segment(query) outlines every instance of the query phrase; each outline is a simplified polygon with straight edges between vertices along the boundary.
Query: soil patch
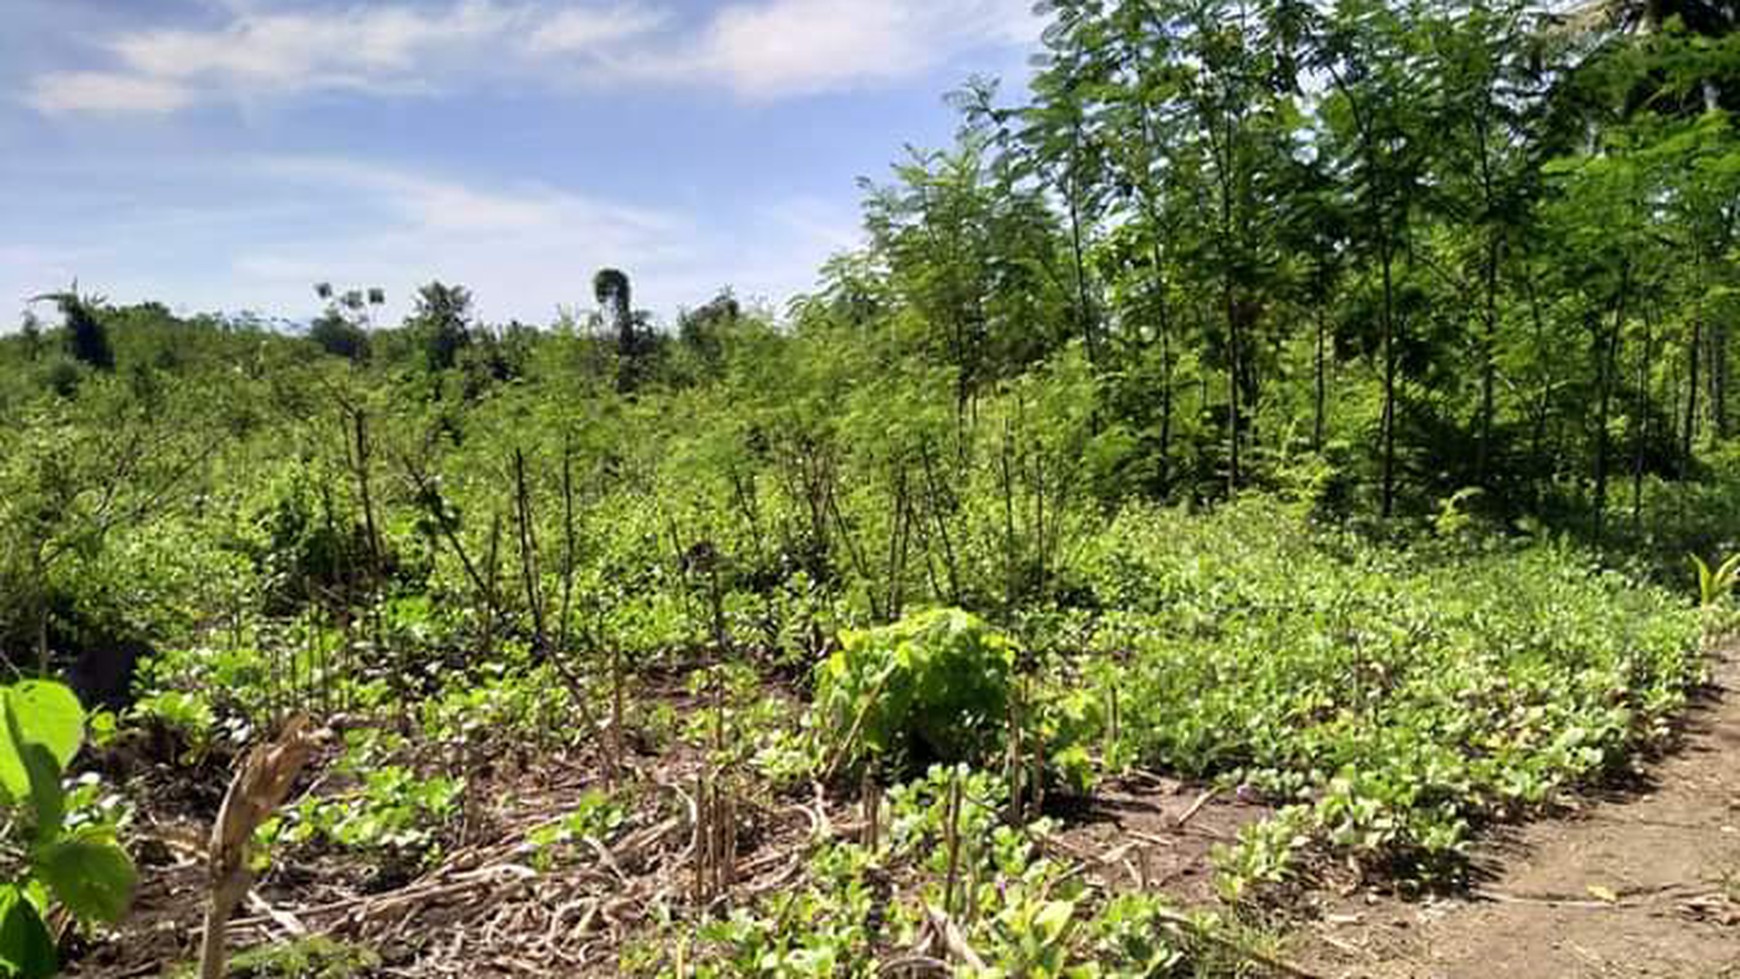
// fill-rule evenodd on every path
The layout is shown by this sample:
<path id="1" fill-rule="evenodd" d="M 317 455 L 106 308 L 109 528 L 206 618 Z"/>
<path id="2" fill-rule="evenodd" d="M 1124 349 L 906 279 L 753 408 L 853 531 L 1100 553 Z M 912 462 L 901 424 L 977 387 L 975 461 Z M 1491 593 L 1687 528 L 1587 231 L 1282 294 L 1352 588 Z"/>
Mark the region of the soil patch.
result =
<path id="1" fill-rule="evenodd" d="M 1384 979 L 1486 979 L 1499 976 L 1611 979 L 1615 977 L 1740 977 L 1740 649 L 1728 648 L 1714 658 L 1711 689 L 1687 715 L 1679 743 L 1671 754 L 1642 767 L 1634 784 L 1575 800 L 1558 816 L 1506 829 L 1481 843 L 1476 858 L 1478 883 L 1465 896 L 1414 901 L 1373 893 L 1328 898 L 1322 918 L 1301 930 L 1294 940 L 1294 956 L 1322 976 Z"/>

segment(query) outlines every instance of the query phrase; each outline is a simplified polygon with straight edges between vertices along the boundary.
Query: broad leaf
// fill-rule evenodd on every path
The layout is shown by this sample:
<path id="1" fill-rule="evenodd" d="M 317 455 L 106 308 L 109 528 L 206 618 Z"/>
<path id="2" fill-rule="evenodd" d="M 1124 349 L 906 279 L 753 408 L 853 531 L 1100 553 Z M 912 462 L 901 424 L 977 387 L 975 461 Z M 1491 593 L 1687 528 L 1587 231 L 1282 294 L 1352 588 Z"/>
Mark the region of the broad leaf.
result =
<path id="1" fill-rule="evenodd" d="M 1048 901 L 1034 917 L 1034 925 L 1042 941 L 1048 945 L 1058 940 L 1071 923 L 1076 908 L 1072 902 L 1062 901 Z"/>
<path id="2" fill-rule="evenodd" d="M 57 954 L 53 940 L 34 905 L 15 886 L 0 886 L 0 971 L 16 979 L 46 979 L 56 973 L 58 966 Z"/>
<path id="3" fill-rule="evenodd" d="M 0 690 L 0 714 L 8 714 L 12 720 L 0 725 L 0 793 L 11 800 L 21 800 L 31 796 L 31 777 L 21 743 L 37 744 L 46 749 L 59 769 L 64 770 L 76 754 L 82 740 L 84 713 L 75 695 L 63 685 L 46 681 L 25 681 Z"/>
<path id="4" fill-rule="evenodd" d="M 138 875 L 129 857 L 107 834 L 100 831 L 84 831 L 61 839 L 38 849 L 33 856 L 34 870 L 49 886 L 56 899 L 81 920 L 117 922 L 126 912 Z"/>
<path id="5" fill-rule="evenodd" d="M 61 783 L 61 770 L 48 750 L 39 744 L 23 742 L 21 758 L 27 773 L 29 784 L 29 795 L 35 814 L 36 839 L 38 843 L 47 843 L 59 834 L 64 816 L 64 793 Z M 7 716 L 8 725 L 12 724 L 13 717 Z"/>
<path id="6" fill-rule="evenodd" d="M 31 680 L 12 685 L 9 693 L 26 740 L 44 745 L 51 751 L 63 771 L 70 765 L 82 742 L 84 727 L 85 713 L 73 691 L 61 684 L 49 681 Z"/>

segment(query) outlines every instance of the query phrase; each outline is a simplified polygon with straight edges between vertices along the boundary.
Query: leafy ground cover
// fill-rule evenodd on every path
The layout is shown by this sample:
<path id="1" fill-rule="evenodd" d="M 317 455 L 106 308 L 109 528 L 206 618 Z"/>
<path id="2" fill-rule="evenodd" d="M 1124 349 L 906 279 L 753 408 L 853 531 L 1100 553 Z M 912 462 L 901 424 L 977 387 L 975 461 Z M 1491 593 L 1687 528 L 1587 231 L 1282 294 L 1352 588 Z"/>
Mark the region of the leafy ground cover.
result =
<path id="1" fill-rule="evenodd" d="M 214 642 L 158 656 L 99 765 L 132 799 L 136 838 L 148 841 L 137 925 L 93 933 L 82 958 L 92 972 L 189 955 L 201 863 L 192 846 L 215 801 L 172 789 L 201 764 L 218 773 L 236 750 L 290 711 L 322 716 L 333 730 L 315 775 L 256 836 L 260 901 L 233 928 L 238 940 L 272 943 L 309 929 L 366 947 L 389 968 L 432 974 L 495 960 L 532 968 L 656 975 L 865 976 L 900 967 L 978 975 L 1209 975 L 1286 970 L 1276 928 L 1299 889 L 1349 875 L 1404 887 L 1455 885 L 1481 826 L 1537 811 L 1571 788 L 1598 782 L 1665 737 L 1703 668 L 1698 641 L 1721 615 L 1597 565 L 1572 544 L 1460 533 L 1400 547 L 1317 526 L 1298 507 L 1256 498 L 1207 513 L 1131 507 L 1087 540 L 1069 569 L 1071 598 L 994 625 L 962 611 L 918 612 L 892 625 L 848 632 L 838 648 L 797 673 L 775 649 L 671 647 L 654 660 L 557 662 L 511 644 L 485 662 L 437 664 L 416 679 L 417 698 L 388 694 L 394 680 L 320 656 Z M 396 625 L 441 648 L 441 619 L 426 608 L 394 610 Z M 1159 799 L 1171 809 L 1147 823 L 1107 814 L 1110 806 Z M 1213 888 L 1175 886 L 1187 869 Z M 846 605 L 804 614 L 850 618 Z"/>

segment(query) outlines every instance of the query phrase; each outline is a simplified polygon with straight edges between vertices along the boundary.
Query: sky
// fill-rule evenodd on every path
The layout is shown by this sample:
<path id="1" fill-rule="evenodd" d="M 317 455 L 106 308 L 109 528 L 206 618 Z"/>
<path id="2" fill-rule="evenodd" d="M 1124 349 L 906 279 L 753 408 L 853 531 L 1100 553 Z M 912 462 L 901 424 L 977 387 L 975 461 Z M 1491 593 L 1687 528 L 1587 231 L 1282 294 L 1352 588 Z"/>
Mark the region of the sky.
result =
<path id="1" fill-rule="evenodd" d="M 977 73 L 1020 83 L 1041 26 L 1024 0 L 11 0 L 0 2 L 0 330 L 16 323 L 29 297 L 71 284 L 119 303 L 157 300 L 182 313 L 227 312 L 305 320 L 320 309 L 312 284 L 386 289 L 388 323 L 405 314 L 416 285 L 434 279 L 469 286 L 485 320 L 550 323 L 559 307 L 592 308 L 591 273 L 605 265 L 629 272 L 639 304 L 666 318 L 731 286 L 740 297 L 775 304 L 812 287 L 820 263 L 860 240 L 858 176 L 882 179 L 907 146 L 945 146 L 957 124 L 942 95 Z"/>

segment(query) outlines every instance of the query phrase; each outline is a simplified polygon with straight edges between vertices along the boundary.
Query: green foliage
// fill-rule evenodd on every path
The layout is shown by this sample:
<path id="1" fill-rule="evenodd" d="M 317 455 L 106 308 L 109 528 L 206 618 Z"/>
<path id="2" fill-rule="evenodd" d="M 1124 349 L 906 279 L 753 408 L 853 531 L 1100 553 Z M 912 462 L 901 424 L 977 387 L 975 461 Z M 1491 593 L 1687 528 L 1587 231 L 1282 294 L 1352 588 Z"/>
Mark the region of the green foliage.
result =
<path id="1" fill-rule="evenodd" d="M 1101 642 L 1131 651 L 1115 679 L 1123 707 L 1122 738 L 1145 764 L 1228 780 L 1281 802 L 1308 801 L 1307 811 L 1249 839 L 1225 863 L 1234 879 L 1272 882 L 1299 834 L 1364 864 L 1413 876 L 1455 875 L 1474 825 L 1548 803 L 1561 788 L 1611 772 L 1636 746 L 1658 739 L 1700 674 L 1697 614 L 1668 595 L 1596 569 L 1562 545 L 1494 542 L 1449 550 L 1437 543 L 1403 550 L 1311 528 L 1279 509 L 1247 501 L 1206 518 L 1173 513 L 1127 513 L 1104 538 L 1089 575 L 1097 592 L 1122 611 L 1105 618 Z"/>
<path id="2" fill-rule="evenodd" d="M 1734 49 L 1707 24 L 1585 36 L 1520 6 L 1059 1 L 1047 5 L 1043 66 L 1012 106 L 986 81 L 958 93 L 964 123 L 953 147 L 916 150 L 865 193 L 865 246 L 834 258 L 781 316 L 723 294 L 661 332 L 620 269 L 602 269 L 552 328 L 481 322 L 465 287 L 431 282 L 398 328 L 373 323 L 379 293 L 318 291 L 330 307 L 303 338 L 236 321 L 57 294 L 64 325 L 0 339 L 0 644 L 17 670 L 66 675 L 111 701 L 136 740 L 193 765 L 249 742 L 291 708 L 401 723 L 353 728 L 330 777 L 262 832 L 281 846 L 334 848 L 378 867 L 437 859 L 486 758 L 493 766 L 575 748 L 691 753 L 770 795 L 827 769 L 889 781 L 887 834 L 873 846 L 829 842 L 791 885 L 704 922 L 682 970 L 670 956 L 692 922 L 659 926 L 624 968 L 709 975 L 871 975 L 944 907 L 998 975 L 1154 975 L 1214 967 L 1202 934 L 1152 897 L 1090 894 L 1045 855 L 1046 820 L 1010 825 L 1043 753 L 1045 787 L 1087 792 L 1099 776 L 1139 765 L 1210 781 L 1277 807 L 1217 854 L 1224 897 L 1253 903 L 1296 883 L 1302 863 L 1328 854 L 1408 883 L 1454 882 L 1475 832 L 1621 769 L 1663 733 L 1701 674 L 1698 631 L 1724 627 L 1740 558 L 1698 568 L 1702 614 L 1640 576 L 1684 586 L 1682 555 L 1735 552 L 1740 480 L 1732 391 L 1740 153 L 1732 116 Z M 26 976 L 53 968 L 43 921 L 51 899 L 88 921 L 118 915 L 132 873 L 92 787 L 64 791 L 83 712 L 60 688 L 33 680 L 0 692 L 0 784 L 30 880 L 0 887 L 0 954 Z M 553 869 L 635 825 L 647 806 L 633 790 L 589 794 L 532 836 L 533 861 Z"/>
<path id="3" fill-rule="evenodd" d="M 416 307 L 407 328 L 421 346 L 427 369 L 437 372 L 454 368 L 461 351 L 471 342 L 471 294 L 467 288 L 435 281 L 422 286 L 415 297 Z"/>
<path id="4" fill-rule="evenodd" d="M 42 919 L 42 911 L 33 902 L 30 894 L 15 884 L 0 885 L 0 967 L 10 979 L 47 979 L 58 972 L 58 955 L 55 944 Z"/>
<path id="5" fill-rule="evenodd" d="M 626 822 L 627 813 L 621 804 L 602 791 L 590 790 L 581 795 L 572 810 L 559 819 L 533 829 L 527 836 L 527 842 L 535 848 L 534 863 L 542 869 L 547 869 L 559 863 L 564 854 L 589 855 L 592 851 L 583 847 L 579 850 L 573 849 L 589 841 L 607 846 Z"/>
<path id="6" fill-rule="evenodd" d="M 974 616 L 953 608 L 916 613 L 895 624 L 843 635 L 842 648 L 816 668 L 816 725 L 843 762 L 856 763 L 869 758 L 893 770 L 930 761 L 980 761 L 994 756 L 1005 724 L 1016 656 L 1014 643 Z"/>
<path id="7" fill-rule="evenodd" d="M 310 340 L 328 354 L 355 362 L 367 361 L 371 344 L 368 335 L 362 326 L 350 320 L 335 310 L 329 310 L 310 324 L 308 336 Z"/>
<path id="8" fill-rule="evenodd" d="M 34 862 L 35 873 L 48 887 L 51 894 L 76 917 L 84 921 L 118 922 L 126 912 L 137 875 L 129 858 L 107 829 L 86 827 L 74 830 L 42 848 Z"/>
<path id="9" fill-rule="evenodd" d="M 1700 605 L 1706 608 L 1712 608 L 1732 594 L 1736 581 L 1740 579 L 1740 554 L 1736 554 L 1723 561 L 1714 570 L 1696 555 L 1688 556 L 1697 573 Z"/>
<path id="10" fill-rule="evenodd" d="M 358 782 L 353 789 L 319 797 L 309 797 L 287 811 L 280 820 L 262 827 L 262 838 L 268 845 L 318 843 L 364 851 L 398 851 L 424 859 L 434 856 L 441 829 L 457 816 L 464 787 L 463 780 L 443 775 L 424 777 L 401 765 L 384 765 L 352 773 Z"/>
<path id="11" fill-rule="evenodd" d="M 46 681 L 27 681 L 0 688 L 0 807 L 18 814 L 4 825 L 19 837 L 0 840 L 24 850 L 22 878 L 0 885 L 0 964 L 9 976 L 36 978 L 55 974 L 58 955 L 43 920 L 52 900 L 82 923 L 114 923 L 125 914 L 137 876 L 129 857 L 117 844 L 112 827 L 94 824 L 75 825 L 68 822 L 68 801 L 61 775 L 82 744 L 85 715 L 74 694 L 61 685 Z"/>
<path id="12" fill-rule="evenodd" d="M 115 367 L 115 354 L 103 319 L 104 301 L 100 298 L 80 295 L 75 284 L 72 290 L 38 298 L 54 301 L 65 322 L 65 345 L 68 356 L 96 370 L 113 371 Z"/>
<path id="13" fill-rule="evenodd" d="M 247 949 L 236 954 L 227 964 L 227 974 L 235 979 L 355 979 L 376 974 L 382 962 L 378 953 L 365 946 L 343 942 L 323 936 L 310 936 L 281 943 Z M 171 974 L 177 979 L 192 979 L 196 971 L 191 967 Z"/>
<path id="14" fill-rule="evenodd" d="M 935 766 L 922 777 L 889 788 L 889 836 L 875 850 L 855 843 L 831 842 L 812 854 L 803 886 L 777 892 L 704 923 L 692 941 L 682 921 L 626 951 L 620 966 L 626 974 L 778 977 L 871 976 L 887 969 L 892 949 L 908 947 L 932 926 L 932 915 L 946 914 L 985 963 L 982 972 L 961 966 L 958 974 L 988 977 L 1139 977 L 1232 974 L 1240 967 L 1236 957 L 1222 962 L 1219 950 L 1239 948 L 1249 937 L 1210 914 L 1185 915 L 1157 894 L 1122 894 L 1102 900 L 1045 853 L 1053 824 L 1041 821 L 1019 829 L 1000 821 L 1008 795 L 999 777 L 963 767 Z M 953 858 L 957 885 L 952 897 L 943 893 L 950 836 L 959 842 Z M 961 803 L 953 834 L 947 830 L 948 797 L 958 789 Z"/>
<path id="15" fill-rule="evenodd" d="M 31 680 L 0 688 L 0 713 L 7 720 L 0 732 L 0 802 L 18 802 L 35 794 L 41 783 L 40 775 L 49 770 L 55 779 L 68 766 L 83 740 L 85 715 L 75 695 L 63 685 L 49 681 Z"/>

